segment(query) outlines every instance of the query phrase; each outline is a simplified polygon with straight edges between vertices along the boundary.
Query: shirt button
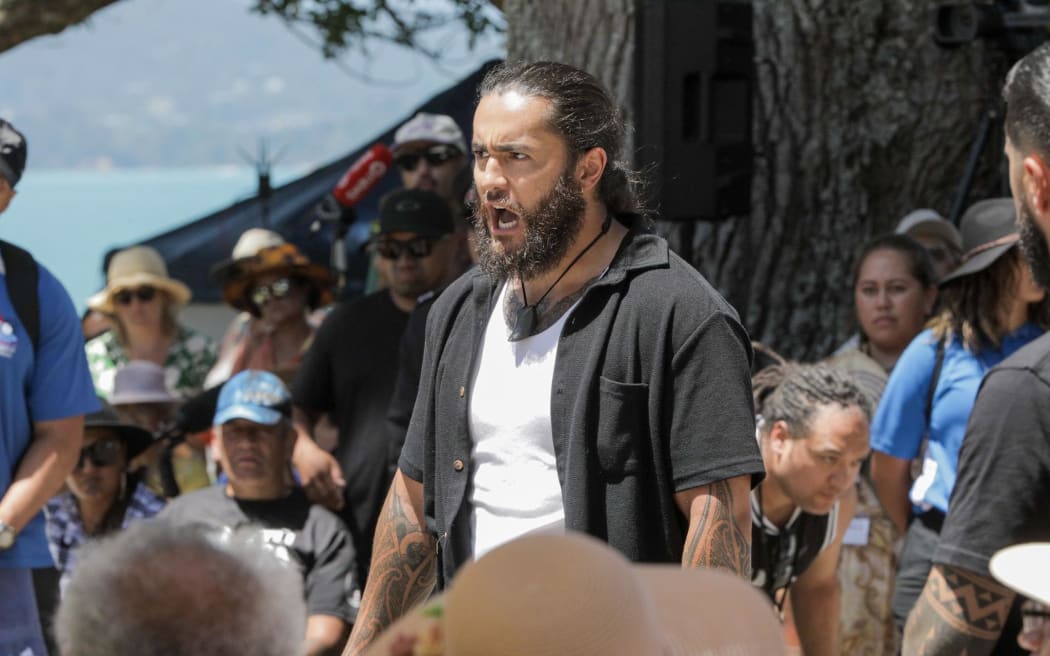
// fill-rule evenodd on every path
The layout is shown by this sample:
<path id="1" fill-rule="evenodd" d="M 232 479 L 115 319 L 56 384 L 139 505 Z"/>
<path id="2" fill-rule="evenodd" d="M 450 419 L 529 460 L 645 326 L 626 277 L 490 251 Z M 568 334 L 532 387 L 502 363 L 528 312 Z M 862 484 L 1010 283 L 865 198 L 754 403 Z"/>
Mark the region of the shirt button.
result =
<path id="1" fill-rule="evenodd" d="M 465 466 L 464 462 L 460 459 L 456 459 L 453 463 L 454 470 L 458 472 L 463 470 Z"/>
<path id="2" fill-rule="evenodd" d="M 464 398 L 465 396 L 465 387 L 461 386 L 459 390 L 459 394 L 460 398 Z"/>

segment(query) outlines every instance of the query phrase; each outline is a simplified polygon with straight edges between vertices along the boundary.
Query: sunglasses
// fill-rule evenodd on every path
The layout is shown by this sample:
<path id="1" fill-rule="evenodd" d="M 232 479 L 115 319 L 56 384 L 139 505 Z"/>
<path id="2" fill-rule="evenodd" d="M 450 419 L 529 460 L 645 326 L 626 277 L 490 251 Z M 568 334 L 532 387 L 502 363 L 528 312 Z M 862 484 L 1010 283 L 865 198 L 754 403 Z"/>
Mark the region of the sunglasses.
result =
<path id="1" fill-rule="evenodd" d="M 391 238 L 384 238 L 376 242 L 374 246 L 376 252 L 385 259 L 398 260 L 402 254 L 406 254 L 410 257 L 418 259 L 427 257 L 432 253 L 434 244 L 441 238 L 421 237 L 405 240 L 399 240 Z"/>
<path id="2" fill-rule="evenodd" d="M 126 306 L 131 304 L 133 299 L 136 298 L 143 303 L 147 303 L 151 301 L 155 298 L 157 290 L 151 286 L 144 286 L 133 290 L 124 289 L 114 294 L 114 300 L 117 304 Z"/>
<path id="3" fill-rule="evenodd" d="M 421 158 L 426 160 L 430 166 L 438 166 L 453 159 L 461 154 L 457 148 L 447 145 L 436 145 L 421 151 L 400 154 L 394 157 L 393 161 L 402 171 L 413 171 L 418 165 Z"/>
<path id="4" fill-rule="evenodd" d="M 88 460 L 96 467 L 110 466 L 116 463 L 120 457 L 121 443 L 115 440 L 103 440 L 94 443 L 87 447 L 81 449 L 76 468 L 78 469 L 82 468 Z"/>
<path id="5" fill-rule="evenodd" d="M 291 291 L 293 287 L 292 281 L 288 278 L 281 278 L 269 284 L 256 287 L 251 293 L 251 300 L 254 305 L 261 307 L 271 300 L 277 300 L 286 297 Z"/>

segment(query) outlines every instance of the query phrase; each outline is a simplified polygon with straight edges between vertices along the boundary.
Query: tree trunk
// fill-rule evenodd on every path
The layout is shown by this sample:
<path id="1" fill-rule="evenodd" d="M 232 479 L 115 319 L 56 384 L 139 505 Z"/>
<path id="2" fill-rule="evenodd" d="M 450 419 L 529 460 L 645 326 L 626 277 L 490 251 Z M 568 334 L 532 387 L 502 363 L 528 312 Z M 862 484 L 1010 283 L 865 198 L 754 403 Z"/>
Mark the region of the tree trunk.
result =
<path id="1" fill-rule="evenodd" d="M 678 250 L 694 253 L 693 262 L 738 309 L 752 336 L 792 358 L 811 359 L 826 355 L 852 331 L 851 268 L 856 251 L 868 237 L 890 230 L 904 213 L 918 207 L 931 207 L 947 214 L 982 114 L 997 97 L 1007 59 L 988 43 L 978 41 L 955 50 L 942 49 L 932 41 L 930 3 L 922 0 L 757 0 L 753 3 L 757 82 L 755 86 L 753 135 L 755 151 L 751 214 L 716 224 L 699 223 L 690 249 L 682 249 L 683 226 L 661 222 L 660 229 Z M 558 3 L 506 0 L 509 58 L 553 58 L 579 66 L 602 78 L 624 108 L 630 108 L 634 60 L 634 3 L 630 0 L 591 0 Z M 996 131 L 984 151 L 971 199 L 1003 194 L 998 180 L 1000 136 Z"/>
<path id="2" fill-rule="evenodd" d="M 94 12 L 118 0 L 0 0 L 0 52 L 10 49 L 23 42 L 35 37 L 47 34 L 57 34 L 69 26 L 83 21 Z"/>

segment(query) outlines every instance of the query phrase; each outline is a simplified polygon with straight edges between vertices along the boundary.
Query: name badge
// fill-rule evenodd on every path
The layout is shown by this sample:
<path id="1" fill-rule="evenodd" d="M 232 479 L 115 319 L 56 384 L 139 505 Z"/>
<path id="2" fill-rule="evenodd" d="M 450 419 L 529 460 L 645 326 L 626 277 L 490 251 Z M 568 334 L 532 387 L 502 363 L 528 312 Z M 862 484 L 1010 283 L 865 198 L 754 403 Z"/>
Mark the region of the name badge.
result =
<path id="1" fill-rule="evenodd" d="M 850 523 L 844 535 L 843 544 L 853 546 L 863 546 L 867 545 L 869 541 L 870 525 L 870 517 L 866 516 L 855 516 Z"/>

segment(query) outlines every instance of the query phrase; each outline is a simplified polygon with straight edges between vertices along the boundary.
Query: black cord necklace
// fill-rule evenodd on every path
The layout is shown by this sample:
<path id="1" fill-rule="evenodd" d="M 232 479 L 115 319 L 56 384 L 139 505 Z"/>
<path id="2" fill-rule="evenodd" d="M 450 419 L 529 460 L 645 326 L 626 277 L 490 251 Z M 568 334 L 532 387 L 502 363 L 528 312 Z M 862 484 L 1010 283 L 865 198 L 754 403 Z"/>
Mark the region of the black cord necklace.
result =
<path id="1" fill-rule="evenodd" d="M 580 251 L 544 293 L 535 304 L 529 305 L 527 300 L 524 280 L 519 272 L 519 279 L 521 286 L 523 307 L 516 311 L 512 332 L 509 341 L 519 341 L 533 335 L 538 319 L 537 307 L 550 293 L 553 289 L 574 265 L 580 260 L 582 256 L 602 238 L 610 228 L 611 222 L 611 214 L 607 214 L 600 231 L 584 249 Z"/>

